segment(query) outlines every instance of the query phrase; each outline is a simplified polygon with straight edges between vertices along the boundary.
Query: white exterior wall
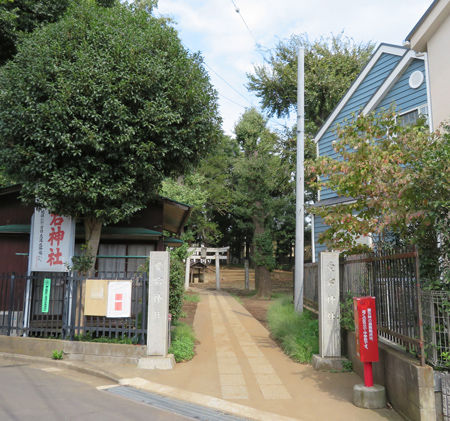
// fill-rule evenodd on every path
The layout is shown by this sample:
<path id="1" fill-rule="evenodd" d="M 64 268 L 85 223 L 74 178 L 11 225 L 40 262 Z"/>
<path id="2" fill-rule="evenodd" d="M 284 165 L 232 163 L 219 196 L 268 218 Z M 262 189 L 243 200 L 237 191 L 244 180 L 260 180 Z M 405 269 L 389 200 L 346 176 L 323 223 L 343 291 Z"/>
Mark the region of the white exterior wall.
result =
<path id="1" fill-rule="evenodd" d="M 441 123 L 445 121 L 450 122 L 450 14 L 436 31 L 427 44 L 429 66 L 430 82 L 431 100 L 433 123 L 433 128 L 438 129 Z"/>

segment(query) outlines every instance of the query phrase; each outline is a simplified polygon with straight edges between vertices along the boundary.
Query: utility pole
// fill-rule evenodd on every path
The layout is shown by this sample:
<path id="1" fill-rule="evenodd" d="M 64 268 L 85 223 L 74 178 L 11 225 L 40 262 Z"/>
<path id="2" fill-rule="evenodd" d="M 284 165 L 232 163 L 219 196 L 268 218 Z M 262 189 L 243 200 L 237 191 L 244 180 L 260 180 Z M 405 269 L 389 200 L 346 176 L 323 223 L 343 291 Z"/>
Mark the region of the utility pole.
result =
<path id="1" fill-rule="evenodd" d="M 298 53 L 298 69 L 297 92 L 297 142 L 296 165 L 296 228 L 295 251 L 295 271 L 294 294 L 294 303 L 295 311 L 299 313 L 303 312 L 304 269 L 304 48 L 300 47 Z"/>

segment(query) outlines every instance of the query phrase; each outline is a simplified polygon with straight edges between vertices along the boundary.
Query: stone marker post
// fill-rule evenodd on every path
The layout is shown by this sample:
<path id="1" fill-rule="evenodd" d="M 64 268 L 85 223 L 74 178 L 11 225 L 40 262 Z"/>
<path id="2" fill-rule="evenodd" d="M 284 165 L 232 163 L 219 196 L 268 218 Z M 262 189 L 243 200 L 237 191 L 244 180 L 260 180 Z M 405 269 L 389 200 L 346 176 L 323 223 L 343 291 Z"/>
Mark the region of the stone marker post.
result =
<path id="1" fill-rule="evenodd" d="M 185 282 L 184 289 L 187 290 L 189 289 L 190 277 L 190 256 L 187 256 L 186 259 L 185 277 Z"/>
<path id="2" fill-rule="evenodd" d="M 313 355 L 313 367 L 317 369 L 342 369 L 340 330 L 340 313 L 339 290 L 339 252 L 320 252 L 319 275 L 319 355 Z"/>
<path id="3" fill-rule="evenodd" d="M 168 335 L 170 334 L 168 325 L 169 303 L 169 277 L 170 273 L 169 252 L 157 252 L 150 252 L 149 275 L 148 300 L 147 345 L 147 357 L 139 360 L 138 367 L 150 369 L 171 369 L 174 365 L 173 355 L 168 355 Z"/>
<path id="4" fill-rule="evenodd" d="M 216 290 L 220 290 L 220 255 L 218 251 L 216 251 L 215 256 L 215 260 L 216 278 Z"/>

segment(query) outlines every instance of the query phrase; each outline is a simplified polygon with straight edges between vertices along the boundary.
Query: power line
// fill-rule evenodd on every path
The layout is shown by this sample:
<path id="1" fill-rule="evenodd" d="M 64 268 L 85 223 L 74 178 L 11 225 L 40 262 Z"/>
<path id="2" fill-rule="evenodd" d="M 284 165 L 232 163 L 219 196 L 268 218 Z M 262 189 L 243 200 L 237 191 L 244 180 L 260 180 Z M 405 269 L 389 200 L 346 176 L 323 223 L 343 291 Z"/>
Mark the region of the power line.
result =
<path id="1" fill-rule="evenodd" d="M 236 13 L 238 13 L 242 20 L 244 24 L 254 41 L 256 46 L 259 48 L 261 47 L 253 33 L 245 20 L 239 8 L 236 4 L 234 0 L 230 0 L 233 5 L 235 9 Z"/>
<path id="2" fill-rule="evenodd" d="M 247 109 L 248 107 L 241 104 L 231 99 L 224 95 L 219 92 L 219 96 L 235 104 L 244 109 Z"/>
<path id="3" fill-rule="evenodd" d="M 218 73 L 205 62 L 203 63 L 218 77 L 224 82 L 235 92 L 240 96 L 247 102 L 252 106 L 254 106 L 253 105 L 252 101 L 251 101 L 236 89 L 228 82 Z"/>

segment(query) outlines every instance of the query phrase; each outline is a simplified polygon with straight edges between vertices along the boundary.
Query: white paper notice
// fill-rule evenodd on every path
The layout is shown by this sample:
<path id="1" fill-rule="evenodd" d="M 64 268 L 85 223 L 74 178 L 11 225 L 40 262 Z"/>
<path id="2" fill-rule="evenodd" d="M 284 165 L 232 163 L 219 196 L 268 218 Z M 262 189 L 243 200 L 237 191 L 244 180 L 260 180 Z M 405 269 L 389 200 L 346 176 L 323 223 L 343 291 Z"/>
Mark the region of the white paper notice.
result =
<path id="1" fill-rule="evenodd" d="M 109 281 L 108 288 L 108 292 L 107 317 L 114 318 L 131 317 L 131 301 L 132 281 Z"/>

